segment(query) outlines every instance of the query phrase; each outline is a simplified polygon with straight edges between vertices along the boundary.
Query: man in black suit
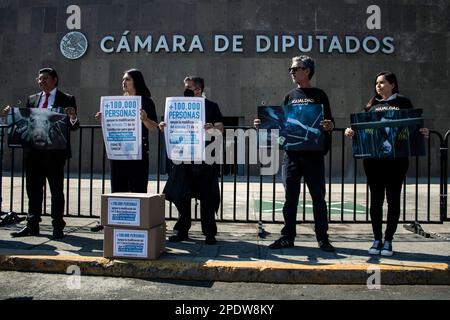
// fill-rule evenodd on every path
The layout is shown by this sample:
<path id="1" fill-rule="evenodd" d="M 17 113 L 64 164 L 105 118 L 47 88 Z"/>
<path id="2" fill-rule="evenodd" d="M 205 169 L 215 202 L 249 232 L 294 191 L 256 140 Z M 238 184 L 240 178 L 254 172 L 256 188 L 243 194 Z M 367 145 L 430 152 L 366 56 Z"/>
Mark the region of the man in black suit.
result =
<path id="1" fill-rule="evenodd" d="M 71 157 L 70 134 L 68 132 L 67 147 L 65 150 L 41 150 L 29 148 L 24 148 L 24 153 L 26 173 L 26 189 L 29 200 L 29 206 L 27 220 L 27 226 L 20 231 L 11 233 L 11 237 L 35 236 L 39 235 L 39 223 L 41 219 L 44 186 L 47 180 L 49 184 L 51 193 L 51 213 L 53 229 L 53 238 L 58 239 L 64 237 L 63 230 L 66 224 L 63 219 L 64 207 L 65 202 L 63 189 L 64 179 L 64 168 L 66 160 Z M 71 130 L 76 130 L 79 126 L 79 122 L 77 118 L 75 97 L 64 93 L 57 89 L 58 83 L 58 77 L 56 71 L 51 68 L 45 68 L 40 70 L 37 80 L 42 92 L 30 96 L 27 101 L 26 108 L 63 108 L 67 116 L 67 127 Z M 10 110 L 5 109 L 6 112 Z"/>
<path id="2" fill-rule="evenodd" d="M 172 164 L 168 180 L 163 191 L 167 200 L 174 203 L 179 213 L 178 220 L 174 227 L 174 234 L 169 237 L 169 242 L 178 242 L 188 240 L 188 232 L 191 227 L 191 198 L 195 198 L 200 200 L 200 208 L 201 226 L 202 232 L 205 236 L 205 244 L 210 245 L 216 244 L 217 224 L 216 226 L 215 215 L 219 208 L 220 202 L 220 192 L 218 178 L 218 168 L 216 164 L 210 164 L 203 162 L 200 164 Z M 221 112 L 217 103 L 205 98 L 205 130 L 215 129 L 223 133 L 223 117 Z M 203 97 L 204 86 L 204 78 L 188 76 L 184 80 L 185 90 L 183 95 L 194 97 Z M 165 123 L 160 122 L 160 129 L 164 131 Z M 212 141 L 205 141 L 206 147 Z"/>

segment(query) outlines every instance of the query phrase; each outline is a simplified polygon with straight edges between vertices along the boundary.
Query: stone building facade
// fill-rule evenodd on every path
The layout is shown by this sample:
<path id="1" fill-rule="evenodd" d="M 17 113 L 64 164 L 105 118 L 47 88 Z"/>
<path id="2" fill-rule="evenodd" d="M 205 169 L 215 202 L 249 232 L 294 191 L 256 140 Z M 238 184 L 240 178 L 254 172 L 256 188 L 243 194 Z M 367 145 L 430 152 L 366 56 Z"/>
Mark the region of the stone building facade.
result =
<path id="1" fill-rule="evenodd" d="M 184 75 L 200 75 L 206 80 L 206 95 L 219 104 L 228 124 L 239 125 L 251 125 L 259 104 L 280 104 L 285 93 L 293 87 L 288 71 L 291 57 L 305 53 L 316 59 L 317 67 L 313 83 L 327 92 L 338 128 L 348 126 L 350 113 L 359 112 L 373 94 L 374 78 L 379 71 L 390 70 L 397 74 L 401 93 L 409 97 L 416 107 L 423 108 L 426 126 L 442 133 L 450 129 L 449 86 L 450 44 L 450 15 L 449 2 L 445 0 L 390 1 L 322 0 L 131 0 L 127 1 L 109 0 L 60 0 L 0 0 L 0 105 L 16 104 L 38 90 L 35 80 L 37 69 L 50 65 L 59 72 L 61 89 L 76 96 L 82 124 L 96 124 L 93 116 L 98 109 L 101 95 L 121 95 L 121 78 L 124 70 L 135 67 L 142 70 L 156 104 L 158 117 L 163 116 L 165 97 L 182 95 Z M 70 31 L 79 31 L 85 35 L 89 43 L 87 51 L 82 57 L 73 60 L 64 57 L 60 49 L 61 39 Z M 74 19 L 73 11 L 67 10 L 73 4 L 80 9 L 80 30 L 68 30 L 68 19 Z M 437 145 L 433 143 L 432 173 L 436 175 L 439 162 Z M 83 155 L 90 152 L 89 142 L 91 133 L 85 132 L 83 139 Z M 333 175 L 340 173 L 340 156 L 334 156 Z M 101 151 L 94 154 L 95 172 L 100 171 Z M 102 138 L 96 133 L 94 151 L 100 150 Z M 352 173 L 353 160 L 345 163 L 346 172 Z M 334 150 L 340 152 L 340 136 L 336 136 Z M 372 9 L 370 5 L 377 5 L 380 10 L 379 20 Z M 152 154 L 151 172 L 155 172 L 156 155 Z M 82 160 L 82 171 L 88 171 L 89 161 Z M 78 137 L 74 149 L 74 159 L 78 159 Z M 350 142 L 346 141 L 345 151 L 351 156 Z M 78 161 L 73 161 L 71 169 L 78 170 Z M 228 49 L 223 48 L 228 40 Z M 420 170 L 425 168 L 424 160 Z M 6 149 L 6 157 L 11 153 Z"/>

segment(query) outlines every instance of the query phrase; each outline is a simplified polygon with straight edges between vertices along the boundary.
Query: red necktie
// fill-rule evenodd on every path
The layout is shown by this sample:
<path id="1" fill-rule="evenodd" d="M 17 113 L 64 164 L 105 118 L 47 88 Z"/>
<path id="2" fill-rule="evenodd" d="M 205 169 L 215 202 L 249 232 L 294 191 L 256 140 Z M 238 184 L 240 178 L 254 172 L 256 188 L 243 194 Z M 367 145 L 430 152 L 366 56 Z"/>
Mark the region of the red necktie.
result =
<path id="1" fill-rule="evenodd" d="M 42 108 L 47 108 L 48 106 L 48 99 L 50 95 L 50 93 L 45 93 L 45 100 L 43 106 L 42 104 Z"/>

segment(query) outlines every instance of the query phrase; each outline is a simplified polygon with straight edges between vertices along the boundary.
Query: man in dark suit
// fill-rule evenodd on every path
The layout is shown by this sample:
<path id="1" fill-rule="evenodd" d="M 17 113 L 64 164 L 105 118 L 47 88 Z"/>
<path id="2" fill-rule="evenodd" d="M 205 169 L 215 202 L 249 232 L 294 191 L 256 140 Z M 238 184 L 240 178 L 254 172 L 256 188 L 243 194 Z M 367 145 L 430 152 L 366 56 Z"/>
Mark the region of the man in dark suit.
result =
<path id="1" fill-rule="evenodd" d="M 47 178 L 51 193 L 51 213 L 53 229 L 53 238 L 58 239 L 64 237 L 63 230 L 66 224 L 63 218 L 65 200 L 63 191 L 64 177 L 64 168 L 66 160 L 71 157 L 70 133 L 68 133 L 67 146 L 65 150 L 41 150 L 30 148 L 25 148 L 24 153 L 26 173 L 26 189 L 29 200 L 29 206 L 27 220 L 27 225 L 20 231 L 11 233 L 11 237 L 35 236 L 39 235 L 39 223 L 41 219 L 44 186 Z M 71 130 L 76 130 L 79 126 L 79 122 L 77 118 L 75 97 L 64 93 L 57 89 L 58 83 L 58 77 L 56 71 L 51 68 L 45 68 L 40 70 L 37 80 L 42 92 L 30 96 L 27 101 L 26 108 L 63 108 L 67 116 L 67 127 Z"/>
<path id="2" fill-rule="evenodd" d="M 210 245 L 216 244 L 217 224 L 216 226 L 215 215 L 219 208 L 220 202 L 220 192 L 218 178 L 218 169 L 216 164 L 209 164 L 203 162 L 200 164 L 172 164 L 168 180 L 163 191 L 167 200 L 174 203 L 179 213 L 178 220 L 174 227 L 174 234 L 169 237 L 169 242 L 178 242 L 188 240 L 188 232 L 191 227 L 191 198 L 195 198 L 200 200 L 200 208 L 201 226 L 202 232 L 205 236 L 205 244 Z M 217 103 L 205 98 L 205 130 L 215 129 L 223 133 L 223 117 L 221 112 Z M 194 97 L 203 97 L 204 86 L 204 78 L 188 76 L 184 80 L 185 90 L 183 95 Z M 160 122 L 160 129 L 164 131 L 165 123 Z M 212 141 L 205 141 L 206 147 Z"/>

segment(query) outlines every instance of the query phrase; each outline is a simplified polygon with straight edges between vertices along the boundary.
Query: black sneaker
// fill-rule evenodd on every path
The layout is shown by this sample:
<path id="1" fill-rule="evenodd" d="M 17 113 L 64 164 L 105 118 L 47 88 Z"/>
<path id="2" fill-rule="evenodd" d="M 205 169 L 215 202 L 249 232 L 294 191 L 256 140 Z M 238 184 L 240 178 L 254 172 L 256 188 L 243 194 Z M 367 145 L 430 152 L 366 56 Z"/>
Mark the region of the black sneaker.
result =
<path id="1" fill-rule="evenodd" d="M 318 241 L 318 245 L 320 249 L 326 252 L 334 252 L 335 250 L 335 249 L 328 240 Z"/>
<path id="2" fill-rule="evenodd" d="M 379 255 L 383 247 L 383 244 L 381 240 L 375 240 L 372 245 L 372 246 L 368 251 L 369 254 L 372 255 Z"/>
<path id="3" fill-rule="evenodd" d="M 392 242 L 390 241 L 384 241 L 384 243 L 381 251 L 381 255 L 384 256 L 391 256 L 393 255 Z"/>
<path id="4" fill-rule="evenodd" d="M 189 240 L 189 238 L 187 234 L 174 234 L 168 238 L 169 242 L 179 242 Z"/>
<path id="5" fill-rule="evenodd" d="M 213 245 L 217 243 L 217 241 L 215 237 L 213 236 L 206 236 L 205 240 L 205 244 L 209 245 Z"/>
<path id="6" fill-rule="evenodd" d="M 278 249 L 294 247 L 294 241 L 287 238 L 283 236 L 274 242 L 270 245 L 269 246 L 270 249 Z"/>

